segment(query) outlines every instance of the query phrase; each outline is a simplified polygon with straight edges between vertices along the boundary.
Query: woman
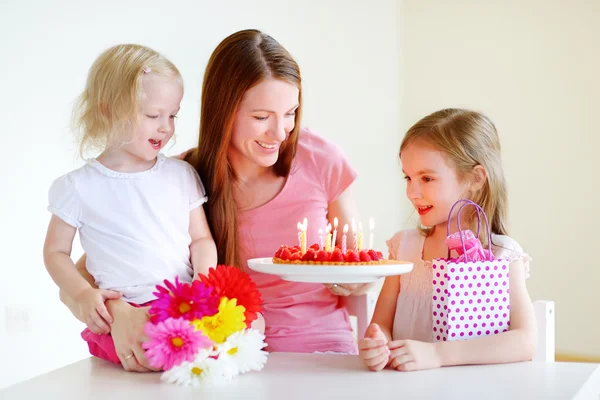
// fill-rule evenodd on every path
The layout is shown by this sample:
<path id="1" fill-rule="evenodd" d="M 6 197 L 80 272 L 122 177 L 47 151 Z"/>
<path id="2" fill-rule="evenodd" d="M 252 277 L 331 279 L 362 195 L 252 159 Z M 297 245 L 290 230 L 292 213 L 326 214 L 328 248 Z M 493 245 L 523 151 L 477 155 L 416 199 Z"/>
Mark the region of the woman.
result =
<path id="1" fill-rule="evenodd" d="M 273 38 L 257 30 L 245 30 L 233 34 L 220 43 L 213 53 L 206 69 L 203 82 L 199 145 L 185 157 L 199 172 L 208 194 L 207 215 L 217 246 L 219 263 L 240 266 L 252 276 L 262 294 L 267 350 L 272 351 L 357 353 L 348 314 L 339 296 L 362 293 L 367 286 L 347 285 L 328 285 L 288 282 L 274 276 L 257 273 L 247 268 L 246 259 L 272 256 L 281 244 L 293 244 L 297 239 L 296 222 L 308 218 L 307 242 L 316 242 L 318 229 L 323 228 L 337 216 L 340 226 L 358 217 L 351 193 L 351 186 L 357 175 L 339 148 L 300 125 L 302 89 L 299 67 L 288 52 Z M 143 324 L 147 318 L 147 308 L 135 308 L 120 300 L 108 300 L 107 306 L 114 320 L 110 327 L 103 321 L 97 322 L 97 330 L 111 333 L 125 369 L 139 371 L 149 370 L 141 347 L 143 340 Z M 65 296 L 60 296 L 74 314 L 78 316 L 78 305 Z M 83 257 L 78 263 L 78 269 L 86 276 Z"/>

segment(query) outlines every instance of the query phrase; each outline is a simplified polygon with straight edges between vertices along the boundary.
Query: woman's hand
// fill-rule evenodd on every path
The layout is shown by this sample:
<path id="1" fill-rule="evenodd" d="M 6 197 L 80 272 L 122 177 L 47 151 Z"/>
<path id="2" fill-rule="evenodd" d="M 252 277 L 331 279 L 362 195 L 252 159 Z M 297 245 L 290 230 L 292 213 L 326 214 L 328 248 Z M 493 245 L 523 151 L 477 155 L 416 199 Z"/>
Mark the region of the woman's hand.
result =
<path id="1" fill-rule="evenodd" d="M 369 283 L 363 284 L 324 284 L 334 295 L 341 296 L 349 296 L 353 295 L 354 296 L 363 294 L 369 290 L 373 284 Z"/>
<path id="2" fill-rule="evenodd" d="M 128 371 L 146 372 L 158 370 L 150 367 L 141 344 L 148 339 L 144 332 L 144 326 L 149 318 L 148 313 L 149 307 L 136 308 L 123 301 L 108 301 L 107 305 L 114 320 L 111 326 L 111 332 L 115 347 L 116 352 L 124 369 Z"/>

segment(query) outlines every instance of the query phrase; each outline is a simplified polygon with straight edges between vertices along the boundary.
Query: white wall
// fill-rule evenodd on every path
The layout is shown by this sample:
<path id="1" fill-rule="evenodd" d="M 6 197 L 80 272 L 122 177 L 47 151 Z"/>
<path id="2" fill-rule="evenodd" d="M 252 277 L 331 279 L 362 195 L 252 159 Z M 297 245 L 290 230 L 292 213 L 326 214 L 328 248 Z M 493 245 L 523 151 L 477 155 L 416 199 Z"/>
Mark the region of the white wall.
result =
<path id="1" fill-rule="evenodd" d="M 600 280 L 600 264 L 595 254 L 598 244 L 597 228 L 600 222 L 600 212 L 592 190 L 599 188 L 597 151 L 600 145 L 597 114 L 600 105 L 598 72 L 600 68 L 600 4 L 597 0 L 557 1 L 532 0 L 499 2 L 466 0 L 459 1 L 406 0 L 398 13 L 402 18 L 404 85 L 402 98 L 405 129 L 418 119 L 435 110 L 449 106 L 470 107 L 486 112 L 496 123 L 501 136 L 505 169 L 509 186 L 510 226 L 512 235 L 533 256 L 532 277 L 527 284 L 534 299 L 553 299 L 556 303 L 557 353 L 600 358 L 600 351 L 597 284 Z"/>
<path id="2" fill-rule="evenodd" d="M 118 43 L 135 42 L 150 46 L 170 57 L 181 70 L 187 86 L 177 127 L 177 143 L 166 153 L 175 154 L 193 146 L 197 139 L 201 80 L 208 57 L 219 41 L 235 31 L 252 27 L 264 30 L 281 42 L 296 58 L 302 69 L 305 86 L 305 121 L 322 134 L 340 143 L 361 175 L 357 183 L 356 196 L 363 219 L 373 216 L 376 221 L 376 246 L 384 250 L 384 242 L 400 225 L 404 217 L 398 205 L 400 176 L 396 156 L 400 138 L 400 55 L 398 14 L 394 0 L 380 0 L 368 3 L 325 0 L 290 2 L 273 0 L 216 2 L 200 1 L 77 1 L 9 0 L 0 2 L 0 37 L 2 60 L 0 64 L 0 114 L 3 155 L 0 159 L 1 189 L 0 249 L 2 274 L 0 291 L 0 388 L 86 357 L 88 349 L 79 336 L 82 327 L 58 301 L 58 292 L 44 268 L 41 253 L 49 214 L 46 210 L 47 189 L 54 178 L 80 165 L 68 127 L 71 103 L 82 89 L 87 71 L 96 56 L 106 48 Z M 82 251 L 77 242 L 73 255 L 78 258 Z"/>

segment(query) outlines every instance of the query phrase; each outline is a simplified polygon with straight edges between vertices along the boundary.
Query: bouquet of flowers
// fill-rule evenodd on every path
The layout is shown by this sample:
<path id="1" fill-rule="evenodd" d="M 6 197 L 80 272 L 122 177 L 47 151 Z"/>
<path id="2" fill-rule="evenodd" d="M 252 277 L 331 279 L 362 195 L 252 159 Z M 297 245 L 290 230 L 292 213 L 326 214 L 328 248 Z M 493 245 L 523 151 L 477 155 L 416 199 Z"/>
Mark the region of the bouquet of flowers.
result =
<path id="1" fill-rule="evenodd" d="M 200 275 L 200 280 L 194 280 L 191 284 L 179 282 L 177 276 L 173 282 L 164 280 L 165 287 L 157 285 L 156 299 L 152 304 L 150 310 L 150 320 L 146 323 L 145 330 L 149 340 L 143 344 L 150 366 L 163 369 L 162 380 L 171 383 L 187 386 L 208 386 L 226 382 L 238 375 L 250 371 L 258 371 L 263 368 L 267 358 L 267 352 L 261 349 L 266 347 L 264 335 L 257 330 L 251 328 L 251 322 L 257 319 L 257 314 L 261 309 L 262 298 L 255 284 L 248 275 L 236 267 L 220 265 L 209 270 L 208 276 Z"/>

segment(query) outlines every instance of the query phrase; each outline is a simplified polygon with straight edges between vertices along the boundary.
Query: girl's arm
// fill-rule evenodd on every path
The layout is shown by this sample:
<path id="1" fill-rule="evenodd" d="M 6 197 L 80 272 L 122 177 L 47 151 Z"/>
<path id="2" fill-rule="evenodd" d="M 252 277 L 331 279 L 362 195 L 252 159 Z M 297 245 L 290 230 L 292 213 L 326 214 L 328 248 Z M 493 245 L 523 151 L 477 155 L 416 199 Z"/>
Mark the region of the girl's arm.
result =
<path id="1" fill-rule="evenodd" d="M 386 337 L 388 342 L 392 341 L 392 332 L 396 310 L 397 301 L 400 290 L 400 276 L 392 276 L 386 278 L 378 298 L 371 322 L 378 325 L 380 329 Z"/>
<path id="2" fill-rule="evenodd" d="M 534 357 L 536 346 L 536 326 L 534 310 L 525 282 L 525 269 L 522 261 L 516 261 L 511 263 L 509 267 L 510 275 L 509 281 L 510 293 L 510 330 L 503 333 L 465 341 L 438 342 L 434 344 L 436 348 L 442 366 L 474 364 L 490 364 L 516 362 L 530 360 Z"/>
<path id="3" fill-rule="evenodd" d="M 400 278 L 396 276 L 386 278 L 382 289 L 379 295 L 373 317 L 370 324 L 365 333 L 365 337 L 359 341 L 358 346 L 359 350 L 359 354 L 365 365 L 372 371 L 379 371 L 389 365 L 391 351 L 388 346 L 392 339 L 392 331 L 396 308 L 396 304 L 400 288 Z"/>
<path id="4" fill-rule="evenodd" d="M 194 270 L 194 279 L 199 279 L 199 274 L 207 275 L 210 267 L 216 267 L 217 261 L 217 253 L 216 246 L 211 233 L 203 207 L 201 206 L 195 208 L 190 211 L 190 222 L 189 233 L 192 241 L 190 247 L 191 262 Z"/>

